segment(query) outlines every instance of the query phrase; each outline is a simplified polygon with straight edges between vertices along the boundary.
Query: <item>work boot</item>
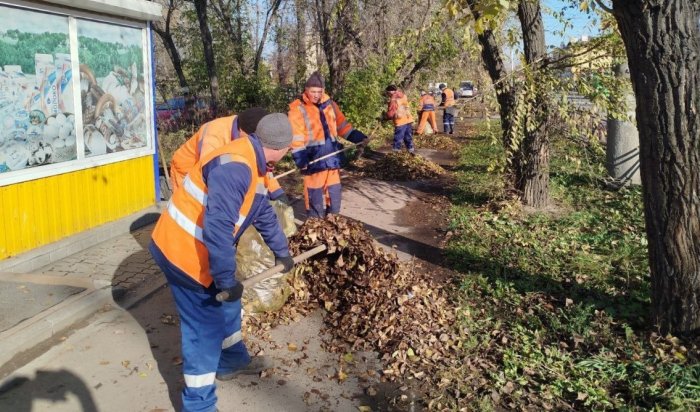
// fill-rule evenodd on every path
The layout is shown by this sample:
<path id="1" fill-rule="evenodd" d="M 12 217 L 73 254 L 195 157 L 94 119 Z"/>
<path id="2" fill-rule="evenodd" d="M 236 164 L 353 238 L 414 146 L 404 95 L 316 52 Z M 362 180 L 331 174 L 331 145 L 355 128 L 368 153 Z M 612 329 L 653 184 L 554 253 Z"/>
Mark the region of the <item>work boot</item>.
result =
<path id="1" fill-rule="evenodd" d="M 216 379 L 223 381 L 231 380 L 232 379 L 239 375 L 256 375 L 260 374 L 263 370 L 267 369 L 272 368 L 272 362 L 268 357 L 262 356 L 251 357 L 251 361 L 245 366 L 236 370 L 229 372 L 216 372 Z"/>

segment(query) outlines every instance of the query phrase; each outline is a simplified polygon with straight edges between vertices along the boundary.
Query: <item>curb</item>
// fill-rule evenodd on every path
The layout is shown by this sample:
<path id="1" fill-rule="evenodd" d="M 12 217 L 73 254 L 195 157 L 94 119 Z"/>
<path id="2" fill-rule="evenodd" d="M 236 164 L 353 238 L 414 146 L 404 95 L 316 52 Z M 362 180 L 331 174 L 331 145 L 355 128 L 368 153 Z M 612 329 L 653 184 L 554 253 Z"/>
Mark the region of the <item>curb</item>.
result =
<path id="1" fill-rule="evenodd" d="M 166 285 L 165 279 L 160 276 L 159 281 L 149 283 L 142 287 L 136 289 L 135 293 L 118 302 L 114 301 L 110 286 L 97 289 L 92 288 L 71 296 L 62 302 L 53 306 L 7 330 L 0 333 L 0 369 L 17 356 L 58 335 L 77 323 L 88 318 L 107 305 L 113 306 L 115 309 L 128 310 L 153 294 Z M 14 370 L 22 366 L 18 365 Z"/>

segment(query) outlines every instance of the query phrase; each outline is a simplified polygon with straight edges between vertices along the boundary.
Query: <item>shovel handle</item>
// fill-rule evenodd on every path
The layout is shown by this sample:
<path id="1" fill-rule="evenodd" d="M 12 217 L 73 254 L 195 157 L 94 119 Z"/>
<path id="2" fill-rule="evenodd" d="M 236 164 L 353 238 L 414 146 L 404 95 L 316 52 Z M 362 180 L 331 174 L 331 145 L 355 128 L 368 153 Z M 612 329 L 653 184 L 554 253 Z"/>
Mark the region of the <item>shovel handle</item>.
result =
<path id="1" fill-rule="evenodd" d="M 320 161 L 336 155 L 340 153 L 348 150 L 354 147 L 361 145 L 360 143 L 351 143 L 346 147 L 323 156 L 308 163 L 310 165 Z M 301 169 L 294 168 L 273 177 L 276 179 L 286 176 Z"/>
<path id="2" fill-rule="evenodd" d="M 336 155 L 340 153 L 348 150 L 354 147 L 359 146 L 361 147 L 365 145 L 362 142 L 358 143 L 354 143 L 350 142 L 348 146 L 344 148 L 334 152 L 330 153 L 319 158 L 309 162 L 309 165 L 325 159 Z M 294 168 L 273 177 L 276 179 L 286 176 L 295 172 L 300 169 Z M 374 128 L 368 137 L 368 139 L 372 139 L 372 138 L 379 127 L 380 127 L 381 123 L 378 123 Z"/>
<path id="3" fill-rule="evenodd" d="M 244 280 L 242 283 L 244 287 L 249 287 L 260 281 L 273 276 L 279 273 L 284 269 L 284 265 L 280 264 L 272 267 L 250 278 Z M 299 263 L 313 256 L 326 250 L 327 249 L 326 245 L 320 245 L 292 258 L 295 264 Z M 222 302 L 229 298 L 229 294 L 225 290 L 216 294 L 216 301 Z"/>

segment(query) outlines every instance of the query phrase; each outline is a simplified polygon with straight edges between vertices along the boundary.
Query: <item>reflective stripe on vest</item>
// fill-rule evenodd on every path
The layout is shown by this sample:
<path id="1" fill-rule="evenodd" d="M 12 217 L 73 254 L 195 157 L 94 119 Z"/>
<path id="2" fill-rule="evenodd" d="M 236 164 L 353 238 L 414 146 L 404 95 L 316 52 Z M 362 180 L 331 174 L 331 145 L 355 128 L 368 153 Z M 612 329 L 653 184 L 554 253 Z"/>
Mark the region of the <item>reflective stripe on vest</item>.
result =
<path id="1" fill-rule="evenodd" d="M 203 127 L 201 135 L 200 134 L 199 140 L 197 144 L 197 150 L 196 154 L 197 160 L 201 157 L 201 153 L 202 147 L 208 126 L 209 126 L 210 122 L 207 122 Z"/>
<path id="2" fill-rule="evenodd" d="M 307 112 L 304 107 L 302 103 L 301 105 L 298 106 L 304 120 L 307 132 L 307 137 L 309 142 L 313 141 L 313 131 L 310 119 Z"/>
<path id="3" fill-rule="evenodd" d="M 186 232 L 201 242 L 203 242 L 203 229 L 194 222 L 193 222 L 183 213 L 170 201 L 168 204 L 167 209 L 168 213 L 175 222 Z"/>
<path id="4" fill-rule="evenodd" d="M 193 183 L 188 174 L 183 181 L 183 185 L 186 191 L 202 205 L 206 207 L 208 195 L 204 191 L 198 187 Z"/>

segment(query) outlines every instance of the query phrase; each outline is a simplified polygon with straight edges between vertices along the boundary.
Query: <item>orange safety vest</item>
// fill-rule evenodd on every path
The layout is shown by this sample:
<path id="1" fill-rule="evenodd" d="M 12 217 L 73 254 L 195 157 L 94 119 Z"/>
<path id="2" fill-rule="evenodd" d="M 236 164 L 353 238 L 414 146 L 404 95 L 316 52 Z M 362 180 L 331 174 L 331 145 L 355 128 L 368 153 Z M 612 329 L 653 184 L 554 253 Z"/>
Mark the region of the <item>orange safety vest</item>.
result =
<path id="1" fill-rule="evenodd" d="M 451 88 L 446 88 L 441 92 L 445 94 L 446 98 L 445 97 L 444 107 L 450 107 L 455 105 L 456 104 L 454 92 Z"/>
<path id="2" fill-rule="evenodd" d="M 208 252 L 203 241 L 203 221 L 206 207 L 208 190 L 203 178 L 202 169 L 211 161 L 219 158 L 222 163 L 239 162 L 250 168 L 252 179 L 244 197 L 234 229 L 234 243 L 252 221 L 251 211 L 255 213 L 260 206 L 260 202 L 266 198 L 265 178 L 258 173 L 257 159 L 253 145 L 249 138 L 236 140 L 208 154 L 195 164 L 184 179 L 182 189 L 175 192 L 153 230 L 152 238 L 167 260 L 204 287 L 209 287 L 213 281 L 209 268 Z"/>
<path id="3" fill-rule="evenodd" d="M 306 142 L 318 141 L 323 142 L 325 138 L 323 127 L 320 118 L 320 107 L 312 103 L 304 93 L 302 97 L 290 103 L 288 115 L 293 130 L 294 140 L 293 138 L 292 148 L 299 146 Z M 340 110 L 335 102 L 331 101 L 323 110 L 324 115 L 332 138 L 336 138 L 339 136 L 346 138 L 353 129 L 351 125 Z M 330 96 L 324 94 L 321 99 L 321 105 L 330 100 Z"/>
<path id="4" fill-rule="evenodd" d="M 434 111 L 435 107 L 435 100 L 433 96 L 428 94 L 426 94 L 421 97 L 420 102 L 422 112 L 423 111 Z"/>
<path id="5" fill-rule="evenodd" d="M 173 154 L 170 171 L 173 193 L 178 188 L 182 186 L 183 181 L 188 172 L 192 169 L 198 160 L 214 150 L 224 146 L 233 140 L 249 136 L 238 128 L 237 115 L 219 118 L 206 123 L 186 142 Z M 265 177 L 266 182 L 266 186 L 272 198 L 277 198 L 283 193 L 279 182 L 274 178 L 272 173 L 268 172 Z"/>
<path id="6" fill-rule="evenodd" d="M 304 93 L 301 98 L 290 103 L 288 115 L 292 128 L 293 138 L 291 146 L 293 154 L 302 151 L 306 151 L 310 161 L 337 150 L 339 146 L 338 135 L 347 138 L 354 129 L 336 104 L 327 94 L 323 94 L 320 105 L 313 104 Z M 312 165 L 311 169 L 316 170 L 336 169 L 340 167 L 340 156 L 333 156 Z M 325 118 L 330 138 L 326 139 L 324 131 L 324 126 L 321 121 L 321 109 Z"/>
<path id="7" fill-rule="evenodd" d="M 411 123 L 413 122 L 413 118 L 410 112 L 410 108 L 407 96 L 403 93 L 402 96 L 395 99 L 398 106 L 395 116 L 393 118 L 393 122 L 396 127 Z"/>
<path id="8" fill-rule="evenodd" d="M 234 115 L 215 119 L 202 125 L 197 132 L 174 153 L 172 158 L 170 171 L 173 188 L 173 192 L 181 186 L 185 177 L 199 159 L 212 151 L 221 147 L 231 142 L 235 138 L 234 133 L 238 135 L 237 116 Z M 243 131 L 241 136 L 247 136 Z"/>

